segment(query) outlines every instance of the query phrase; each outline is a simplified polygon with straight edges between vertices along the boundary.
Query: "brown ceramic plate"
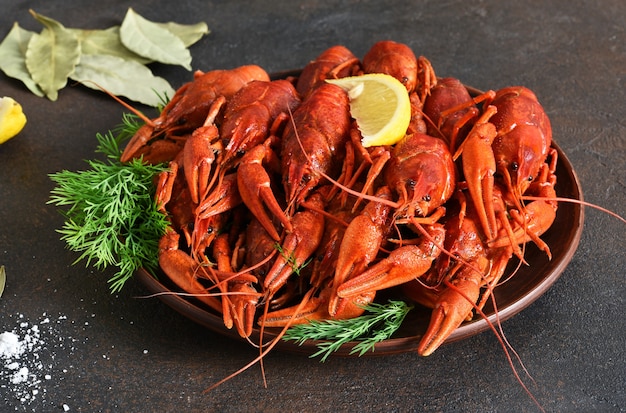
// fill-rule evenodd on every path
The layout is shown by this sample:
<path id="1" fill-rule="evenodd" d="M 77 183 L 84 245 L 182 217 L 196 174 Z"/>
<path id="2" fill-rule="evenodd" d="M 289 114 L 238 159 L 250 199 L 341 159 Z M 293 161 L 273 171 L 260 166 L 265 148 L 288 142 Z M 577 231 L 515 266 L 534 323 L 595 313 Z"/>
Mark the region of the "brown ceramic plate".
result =
<path id="1" fill-rule="evenodd" d="M 495 289 L 493 294 L 498 307 L 498 317 L 500 321 L 506 320 L 523 310 L 545 293 L 557 280 L 571 260 L 578 246 L 583 228 L 584 210 L 580 204 L 563 202 L 559 204 L 555 221 L 550 229 L 541 237 L 550 248 L 553 256 L 551 260 L 532 244 L 527 244 L 525 257 L 529 265 L 520 267 L 516 275 Z M 192 298 L 175 295 L 176 289 L 165 274 L 160 272 L 154 277 L 142 268 L 136 274 L 141 283 L 152 293 L 158 295 L 163 302 L 186 317 L 220 334 L 239 340 L 243 340 L 234 328 L 229 330 L 224 326 L 221 315 Z M 364 355 L 382 355 L 416 351 L 420 340 L 430 321 L 430 310 L 416 307 L 406 317 L 401 327 L 392 338 L 377 344 L 374 351 Z M 557 196 L 579 200 L 583 199 L 580 183 L 569 160 L 555 142 L 552 146 L 558 151 L 557 179 L 556 190 Z M 451 334 L 446 343 L 461 340 L 488 330 L 490 323 L 496 322 L 496 315 L 490 303 L 483 309 L 489 320 L 478 318 L 464 323 Z M 281 341 L 276 347 L 285 351 L 309 354 L 316 353 L 318 342 L 309 340 L 301 345 L 291 342 Z M 334 355 L 348 356 L 356 342 L 344 344 Z M 263 336 L 265 342 L 275 337 L 279 333 L 279 329 L 265 329 Z M 300 75 L 298 70 L 272 74 L 274 79 Z M 260 333 L 258 329 L 254 329 L 251 337 L 253 342 L 258 342 Z M 507 273 L 511 273 L 517 264 L 517 260 L 511 260 Z M 477 95 L 482 92 L 468 86 L 471 95 Z"/>
<path id="2" fill-rule="evenodd" d="M 541 238 L 549 245 L 553 255 L 552 260 L 548 260 L 545 254 L 529 243 L 525 257 L 530 265 L 521 267 L 516 275 L 493 291 L 499 310 L 499 320 L 503 321 L 517 314 L 536 300 L 554 284 L 571 260 L 579 243 L 583 226 L 584 212 L 582 205 L 572 203 L 562 202 L 559 206 L 554 224 Z M 163 273 L 157 274 L 158 280 L 143 269 L 137 272 L 138 278 L 151 293 L 158 294 L 163 302 L 186 317 L 218 333 L 243 341 L 235 329 L 230 330 L 225 328 L 220 315 L 192 299 L 169 293 L 176 291 Z M 365 355 L 384 355 L 412 351 L 416 351 L 419 342 L 429 322 L 430 312 L 426 309 L 415 308 L 407 316 L 402 326 L 393 337 L 376 345 L 375 351 Z M 557 145 L 553 143 L 554 148 L 558 151 L 559 159 L 556 173 L 557 179 L 556 192 L 559 197 L 583 200 L 580 184 L 569 160 Z M 479 318 L 463 324 L 447 339 L 446 343 L 463 339 L 490 329 L 487 320 Z M 316 341 L 308 341 L 301 345 L 290 342 L 281 341 L 276 347 L 286 351 L 311 354 L 317 351 Z M 355 343 L 347 343 L 334 354 L 348 356 Z M 492 307 L 486 306 L 485 311 L 490 322 L 495 322 L 496 317 Z M 278 329 L 265 329 L 264 339 L 268 340 L 276 336 Z M 252 341 L 259 339 L 259 330 L 254 329 Z"/>

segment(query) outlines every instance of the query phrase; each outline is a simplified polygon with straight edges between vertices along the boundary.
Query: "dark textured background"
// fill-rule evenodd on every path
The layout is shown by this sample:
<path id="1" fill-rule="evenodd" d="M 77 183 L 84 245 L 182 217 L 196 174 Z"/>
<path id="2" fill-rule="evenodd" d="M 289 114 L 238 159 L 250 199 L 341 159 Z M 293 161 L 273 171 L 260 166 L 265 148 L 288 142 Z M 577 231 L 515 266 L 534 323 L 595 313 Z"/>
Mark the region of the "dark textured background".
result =
<path id="1" fill-rule="evenodd" d="M 269 387 L 264 388 L 258 365 L 206 395 L 202 390 L 254 359 L 256 350 L 214 334 L 175 313 L 156 299 L 137 299 L 147 291 L 137 282 L 131 282 L 120 294 L 110 295 L 106 282 L 108 275 L 71 265 L 77 256 L 67 251 L 54 230 L 62 226 L 62 217 L 46 203 L 52 183 L 46 175 L 63 169 L 84 169 L 84 160 L 94 156 L 95 134 L 118 124 L 124 109 L 106 96 L 80 86 L 64 88 L 55 103 L 30 94 L 21 83 L 0 75 L 0 95 L 12 96 L 21 102 L 30 120 L 21 135 L 0 147 L 0 264 L 6 267 L 8 283 L 0 302 L 0 331 L 20 331 L 20 323 L 38 324 L 48 316 L 53 322 L 39 325 L 46 344 L 38 354 L 51 378 L 35 386 L 39 392 L 21 408 L 20 393 L 4 380 L 0 386 L 0 411 L 62 412 L 62 404 L 81 412 L 206 411 L 534 411 L 538 410 L 515 379 L 495 337 L 489 332 L 442 348 L 429 358 L 408 354 L 378 358 L 310 360 L 304 356 L 274 353 L 264 360 Z M 409 44 L 417 54 L 428 56 L 439 76 L 453 76 L 479 89 L 495 89 L 520 83 L 534 90 L 551 118 L 555 139 L 570 158 L 580 178 L 586 199 L 626 216 L 626 4 L 622 1 L 589 2 L 577 1 L 528 2 L 466 1 L 275 1 L 271 2 L 171 1 L 154 0 L 73 2 L 41 0 L 4 2 L 0 16 L 0 36 L 4 37 L 15 20 L 29 30 L 40 31 L 40 26 L 28 13 L 28 7 L 72 27 L 103 28 L 120 23 L 129 5 L 149 20 L 188 23 L 206 21 L 212 32 L 192 48 L 193 68 L 205 70 L 255 63 L 271 72 L 301 67 L 327 47 L 343 43 L 361 57 L 376 40 L 391 39 Z M 534 304 L 504 324 L 505 333 L 537 383 L 529 387 L 547 411 L 616 412 L 626 409 L 625 323 L 624 319 L 625 225 L 601 212 L 587 208 L 585 227 L 579 249 L 558 282 Z M 191 78 L 183 68 L 157 66 L 154 70 L 177 87 Z"/>

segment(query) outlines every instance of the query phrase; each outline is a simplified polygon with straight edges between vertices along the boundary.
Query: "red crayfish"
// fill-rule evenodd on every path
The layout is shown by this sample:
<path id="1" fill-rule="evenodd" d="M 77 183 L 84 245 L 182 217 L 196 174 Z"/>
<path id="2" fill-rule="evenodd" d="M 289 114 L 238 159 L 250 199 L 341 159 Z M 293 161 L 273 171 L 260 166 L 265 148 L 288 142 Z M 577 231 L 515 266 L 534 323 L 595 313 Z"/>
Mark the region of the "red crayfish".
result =
<path id="1" fill-rule="evenodd" d="M 519 246 L 531 240 L 550 253 L 539 237 L 552 223 L 558 203 L 549 201 L 554 195 L 556 157 L 545 163 L 550 153 L 551 126 L 534 94 L 524 88 L 508 88 L 486 95 L 481 107 L 455 79 L 438 80 L 427 58 L 417 57 L 407 45 L 384 40 L 375 44 L 361 62 L 343 45 L 330 48 L 305 67 L 298 78 L 271 81 L 261 69 L 252 66 L 200 74 L 179 90 L 160 116 L 139 130 L 124 152 L 124 159 L 149 153 L 155 160 L 169 156 L 173 168 L 162 175 L 158 200 L 172 219 L 173 230 L 185 235 L 183 244 L 170 231 L 161 253 L 162 268 L 173 280 L 184 276 L 206 288 L 220 293 L 210 300 L 212 308 L 228 309 L 226 316 L 246 337 L 257 320 L 267 326 L 280 326 L 279 320 L 306 321 L 294 308 L 277 303 L 297 303 L 298 296 L 308 291 L 313 299 L 304 311 L 318 318 L 354 317 L 356 302 L 371 302 L 377 290 L 418 283 L 428 299 L 415 299 L 434 308 L 448 307 L 444 317 L 436 310 L 418 352 L 429 355 L 471 313 L 480 293 L 500 277 L 505 265 L 493 264 L 516 253 L 523 260 Z M 392 147 L 362 149 L 350 115 L 348 94 L 323 79 L 372 72 L 386 73 L 399 79 L 413 96 L 414 111 L 428 127 L 411 124 L 404 139 Z M 323 252 L 335 265 L 322 273 L 305 264 Z M 475 254 L 458 254 L 453 242 L 471 237 L 477 245 Z M 157 152 L 153 146 L 159 139 L 173 142 L 180 150 Z M 521 197 L 528 192 L 548 200 L 524 204 Z M 272 303 L 267 314 L 258 314 L 264 302 Z M 329 231 L 340 238 L 327 246 Z M 244 304 L 217 305 L 215 301 L 235 301 Z"/>

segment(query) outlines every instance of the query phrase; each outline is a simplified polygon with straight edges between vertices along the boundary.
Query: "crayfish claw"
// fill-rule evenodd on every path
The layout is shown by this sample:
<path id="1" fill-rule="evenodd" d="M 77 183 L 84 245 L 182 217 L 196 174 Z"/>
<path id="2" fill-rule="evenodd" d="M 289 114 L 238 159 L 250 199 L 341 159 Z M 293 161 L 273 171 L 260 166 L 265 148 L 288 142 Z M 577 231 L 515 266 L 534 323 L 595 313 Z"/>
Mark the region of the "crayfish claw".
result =
<path id="1" fill-rule="evenodd" d="M 465 266 L 459 270 L 455 277 L 442 292 L 436 302 L 431 316 L 431 320 L 427 330 L 419 343 L 418 352 L 421 356 L 427 356 L 433 353 L 462 323 L 470 317 L 475 304 L 480 294 L 480 289 L 483 284 L 483 273 L 489 266 L 489 259 L 482 257 L 474 263 L 480 271 L 473 267 Z"/>
<path id="2" fill-rule="evenodd" d="M 263 166 L 263 161 L 268 156 L 267 152 L 271 150 L 264 145 L 258 145 L 244 155 L 239 166 L 237 176 L 237 185 L 241 199 L 274 240 L 279 241 L 280 237 L 271 219 L 265 210 L 265 206 L 280 221 L 286 231 L 290 232 L 293 228 L 290 219 L 284 212 L 278 203 L 272 191 L 270 181 L 270 177 Z"/>

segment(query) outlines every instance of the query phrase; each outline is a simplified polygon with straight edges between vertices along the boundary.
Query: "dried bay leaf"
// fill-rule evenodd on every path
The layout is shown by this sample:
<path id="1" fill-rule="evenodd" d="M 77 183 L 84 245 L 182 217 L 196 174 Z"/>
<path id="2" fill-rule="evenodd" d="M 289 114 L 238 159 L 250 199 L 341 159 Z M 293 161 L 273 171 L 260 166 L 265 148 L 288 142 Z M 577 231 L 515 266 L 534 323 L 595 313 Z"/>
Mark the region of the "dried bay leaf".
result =
<path id="1" fill-rule="evenodd" d="M 34 32 L 29 31 L 22 28 L 15 22 L 10 32 L 0 44 L 0 69 L 8 76 L 22 81 L 31 92 L 40 97 L 44 96 L 43 92 L 32 78 L 26 66 L 25 60 L 26 50 L 29 42 Z"/>
<path id="2" fill-rule="evenodd" d="M 103 88 L 115 95 L 124 96 L 134 101 L 155 107 L 163 102 L 158 95 L 171 97 L 176 92 L 165 79 L 153 75 L 149 68 L 135 61 L 123 59 L 119 57 L 108 55 L 97 55 L 83 55 L 70 79 L 80 82 L 93 89 L 99 90 Z"/>
<path id="3" fill-rule="evenodd" d="M 50 100 L 55 101 L 58 97 L 58 91 L 66 85 L 68 77 L 73 71 L 80 58 L 80 43 L 74 33 L 64 27 L 61 23 L 30 10 L 31 14 L 45 26 L 41 33 L 32 35 L 26 51 L 26 65 L 33 79 L 43 91 Z"/>
<path id="4" fill-rule="evenodd" d="M 159 23 L 148 21 L 129 8 L 124 21 L 135 48 L 141 51 L 141 55 L 128 48 L 122 40 L 122 26 L 115 26 L 105 29 L 91 30 L 75 28 L 67 28 L 59 22 L 29 10 L 33 17 L 43 24 L 44 28 L 39 34 L 23 29 L 16 23 L 0 45 L 0 69 L 8 76 L 22 81 L 30 91 L 38 96 L 46 96 L 52 100 L 58 99 L 58 90 L 65 86 L 70 77 L 78 79 L 83 77 L 73 74 L 76 67 L 84 56 L 97 55 L 108 55 L 145 65 L 155 61 L 163 63 L 181 65 L 191 71 L 191 56 L 187 48 L 210 32 L 206 23 L 184 24 L 173 22 Z M 80 70 L 84 73 L 106 72 L 109 79 L 111 67 L 107 66 L 99 70 L 92 65 L 94 60 L 86 59 Z M 148 77 L 146 82 L 159 90 L 171 92 L 170 85 L 164 86 L 160 80 L 154 85 L 154 77 L 146 66 Z M 154 97 L 148 99 L 140 98 L 152 105 Z M 136 95 L 135 90 L 121 96 Z M 118 78 L 127 75 L 123 72 Z M 170 46 L 164 47 L 167 42 Z"/>
<path id="5" fill-rule="evenodd" d="M 5 268 L 4 266 L 0 266 L 0 297 L 1 297 L 4 291 L 6 283 L 6 273 Z"/>
<path id="6" fill-rule="evenodd" d="M 174 22 L 169 22 L 165 23 L 156 23 L 157 25 L 166 29 L 183 41 L 184 45 L 188 47 L 194 44 L 204 36 L 210 33 L 210 31 L 206 23 L 202 22 L 194 24 L 181 24 Z"/>
<path id="7" fill-rule="evenodd" d="M 129 49 L 138 54 L 147 58 L 166 64 L 180 65 L 184 67 L 188 70 L 191 70 L 191 56 L 183 41 L 168 30 L 144 18 L 138 14 L 131 8 L 129 8 L 120 28 L 120 35 L 122 43 Z"/>
<path id="8" fill-rule="evenodd" d="M 77 37 L 81 44 L 81 54 L 103 54 L 116 56 L 128 60 L 134 60 L 142 64 L 149 64 L 151 60 L 134 53 L 123 45 L 120 38 L 120 26 L 114 26 L 107 29 L 100 30 L 70 29 Z"/>
<path id="9" fill-rule="evenodd" d="M 143 64 L 149 64 L 154 60 L 146 58 L 135 53 L 123 45 L 120 36 L 120 26 L 113 26 L 109 28 L 93 30 L 72 28 L 70 30 L 74 32 L 81 43 L 81 53 L 86 54 L 106 54 L 120 57 L 129 60 L 134 60 Z M 186 47 L 188 47 L 199 41 L 202 37 L 210 32 L 207 25 L 203 22 L 194 24 L 181 24 L 173 22 L 155 23 L 165 29 L 180 39 Z"/>

